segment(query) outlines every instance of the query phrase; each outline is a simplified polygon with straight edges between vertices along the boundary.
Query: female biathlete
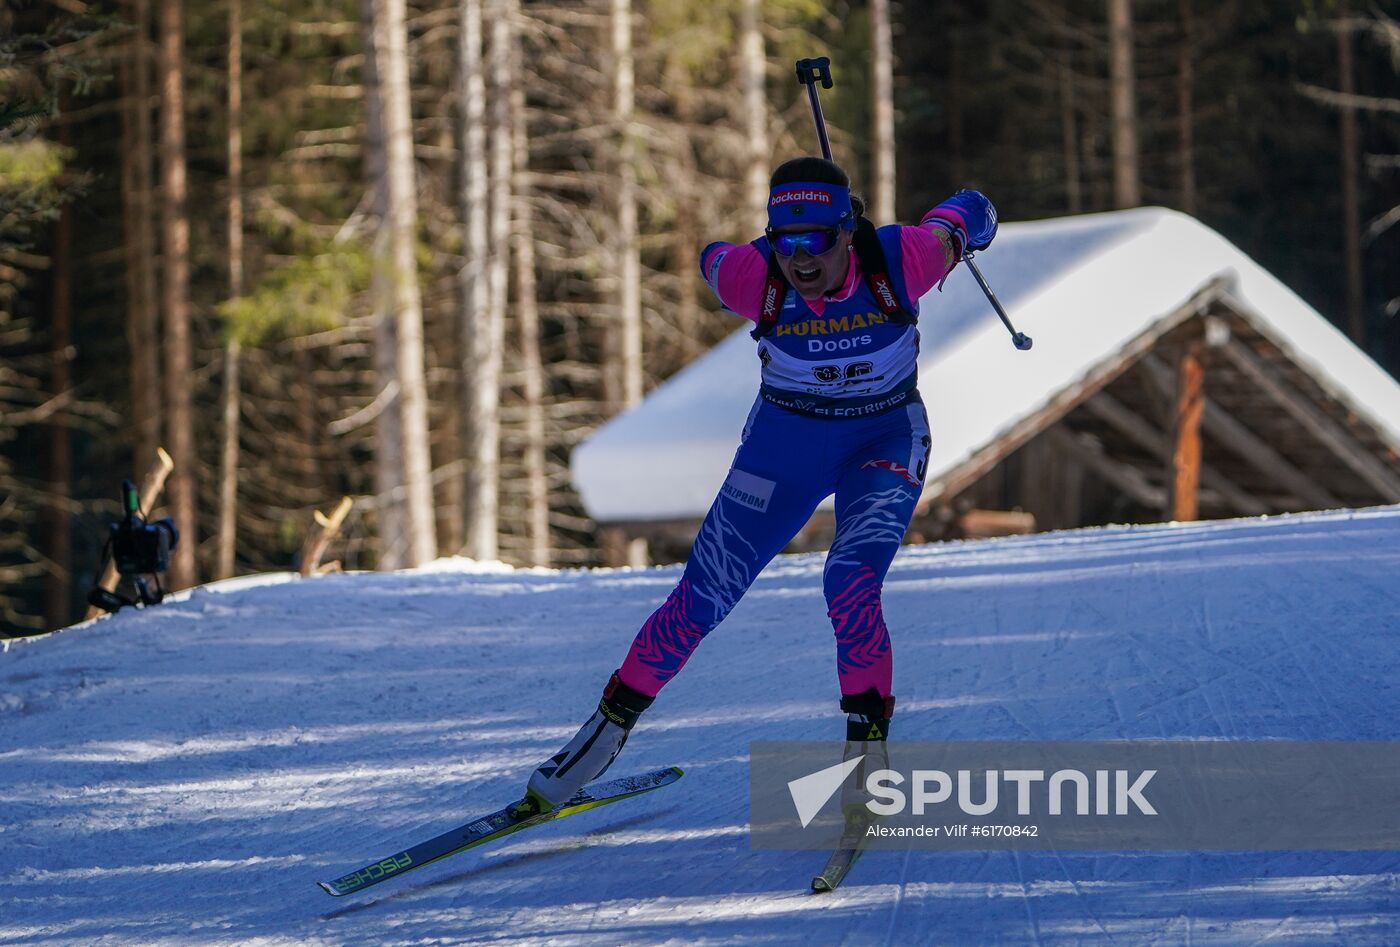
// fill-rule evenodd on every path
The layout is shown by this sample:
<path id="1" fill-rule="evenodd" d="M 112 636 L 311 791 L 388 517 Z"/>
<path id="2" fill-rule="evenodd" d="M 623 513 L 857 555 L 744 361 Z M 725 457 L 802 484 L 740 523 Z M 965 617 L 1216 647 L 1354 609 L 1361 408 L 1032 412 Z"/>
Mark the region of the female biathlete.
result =
<path id="1" fill-rule="evenodd" d="M 985 249 L 997 232 L 995 209 L 981 193 L 964 189 L 928 212 L 917 227 L 895 225 L 873 228 L 841 167 L 824 159 L 803 156 L 780 165 L 771 177 L 766 234 L 746 245 L 712 243 L 700 254 L 701 273 L 726 309 L 753 321 L 762 382 L 730 470 L 702 525 L 679 583 L 643 626 L 605 688 L 596 711 L 565 747 L 534 770 L 516 815 L 550 811 L 609 768 L 637 720 L 709 632 L 723 620 L 767 564 L 805 524 L 820 502 L 834 493 L 836 533 L 825 563 L 824 592 L 835 634 L 841 710 L 847 714 L 848 741 L 884 741 L 893 710 L 891 645 L 881 608 L 881 585 L 920 496 L 931 441 L 926 416 L 917 388 L 918 300 L 950 272 L 965 250 Z"/>

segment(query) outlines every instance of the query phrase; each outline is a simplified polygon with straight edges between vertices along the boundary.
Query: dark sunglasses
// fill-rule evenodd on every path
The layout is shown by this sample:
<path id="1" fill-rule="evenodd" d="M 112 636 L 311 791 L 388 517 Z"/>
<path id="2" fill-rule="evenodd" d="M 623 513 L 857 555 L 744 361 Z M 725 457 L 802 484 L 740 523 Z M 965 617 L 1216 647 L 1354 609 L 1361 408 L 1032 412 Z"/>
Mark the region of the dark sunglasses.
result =
<path id="1" fill-rule="evenodd" d="M 771 247 L 778 255 L 786 257 L 794 255 L 798 248 L 804 248 L 809 255 L 816 256 L 826 253 L 837 245 L 840 231 L 830 228 L 817 229 L 793 232 L 778 232 L 768 229 L 766 235 Z"/>

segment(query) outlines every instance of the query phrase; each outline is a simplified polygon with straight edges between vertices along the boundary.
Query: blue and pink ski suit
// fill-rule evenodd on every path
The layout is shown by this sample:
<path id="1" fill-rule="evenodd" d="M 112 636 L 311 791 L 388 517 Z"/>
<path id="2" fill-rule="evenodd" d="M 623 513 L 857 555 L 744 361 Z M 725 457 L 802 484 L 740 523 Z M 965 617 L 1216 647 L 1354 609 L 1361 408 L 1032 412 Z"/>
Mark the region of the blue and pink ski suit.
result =
<path id="1" fill-rule="evenodd" d="M 835 635 L 839 686 L 843 696 L 876 690 L 882 698 L 892 694 L 892 652 L 881 604 L 881 585 L 919 500 L 931 442 L 926 414 L 917 390 L 918 327 L 883 315 L 851 249 L 847 278 L 836 293 L 810 301 L 789 288 L 776 324 L 756 342 L 763 382 L 728 474 L 703 523 L 680 582 L 639 630 L 617 674 L 623 684 L 652 697 L 678 672 L 705 636 L 722 621 L 773 557 L 798 533 L 820 502 L 834 493 L 836 533 L 825 563 L 824 592 Z M 919 299 L 952 269 L 961 250 L 937 207 L 916 227 L 890 225 L 876 231 L 903 308 L 917 315 Z M 744 245 L 713 243 L 701 253 L 701 272 L 727 311 L 757 322 L 762 311 L 771 251 L 765 237 Z"/>

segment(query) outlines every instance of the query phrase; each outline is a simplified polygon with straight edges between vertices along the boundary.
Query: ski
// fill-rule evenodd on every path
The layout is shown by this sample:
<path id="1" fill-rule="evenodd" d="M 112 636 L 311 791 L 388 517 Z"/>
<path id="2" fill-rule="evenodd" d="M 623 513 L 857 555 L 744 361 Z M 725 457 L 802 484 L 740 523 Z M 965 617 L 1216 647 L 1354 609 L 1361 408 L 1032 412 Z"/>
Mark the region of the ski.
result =
<path id="1" fill-rule="evenodd" d="M 845 828 L 837 847 L 833 850 L 821 872 L 811 880 L 811 892 L 816 893 L 834 891 L 864 852 L 867 828 L 875 821 L 863 808 L 847 814 Z"/>
<path id="2" fill-rule="evenodd" d="M 829 857 L 824 868 L 811 882 L 811 889 L 813 893 L 829 892 L 835 890 L 864 851 L 861 847 L 844 848 L 836 848 Z"/>
<path id="3" fill-rule="evenodd" d="M 645 773 L 602 781 L 582 788 L 562 806 L 550 812 L 518 818 L 512 814 L 513 804 L 330 881 L 317 881 L 320 888 L 330 895 L 338 897 L 353 893 L 457 853 L 532 827 L 658 789 L 677 781 L 684 773 L 677 767 L 668 767 Z"/>

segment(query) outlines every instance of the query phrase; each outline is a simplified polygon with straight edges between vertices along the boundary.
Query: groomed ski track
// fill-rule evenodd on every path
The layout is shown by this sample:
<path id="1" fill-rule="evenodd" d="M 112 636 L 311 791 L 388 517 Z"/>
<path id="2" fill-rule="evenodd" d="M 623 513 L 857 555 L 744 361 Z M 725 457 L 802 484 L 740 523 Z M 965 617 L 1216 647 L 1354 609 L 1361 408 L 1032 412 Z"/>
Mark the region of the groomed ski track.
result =
<path id="1" fill-rule="evenodd" d="M 646 715 L 617 766 L 618 774 L 676 763 L 687 773 L 675 786 L 451 858 L 359 896 L 330 900 L 313 883 L 510 801 L 534 762 L 575 730 L 639 624 L 675 581 L 679 571 L 513 571 L 448 561 L 422 572 L 225 582 L 151 609 L 9 646 L 0 665 L 0 944 L 958 944 L 1400 944 L 1400 852 L 870 852 L 835 894 L 806 893 L 823 853 L 750 851 L 746 831 L 749 740 L 839 738 L 832 638 L 820 592 L 821 556 L 778 559 Z M 1065 740 L 1139 738 L 1391 740 L 1400 726 L 1400 507 L 1201 524 L 1091 530 L 903 549 L 884 588 L 896 656 L 896 739 Z"/>

